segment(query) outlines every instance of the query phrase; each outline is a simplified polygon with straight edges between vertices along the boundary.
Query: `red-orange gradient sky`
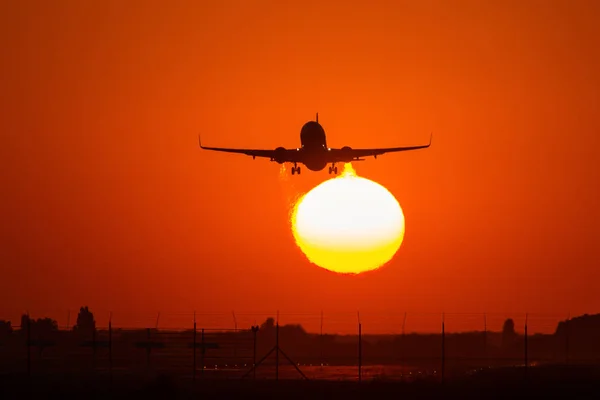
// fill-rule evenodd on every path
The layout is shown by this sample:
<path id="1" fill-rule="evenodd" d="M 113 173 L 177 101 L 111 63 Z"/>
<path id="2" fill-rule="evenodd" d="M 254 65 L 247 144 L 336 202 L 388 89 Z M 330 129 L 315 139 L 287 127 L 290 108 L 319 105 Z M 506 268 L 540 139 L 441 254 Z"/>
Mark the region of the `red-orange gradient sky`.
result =
<path id="1" fill-rule="evenodd" d="M 379 314 L 378 330 L 397 330 L 398 321 L 383 317 L 407 312 L 461 312 L 544 313 L 559 316 L 600 311 L 599 281 L 600 83 L 600 1 L 328 1 L 79 2 L 9 1 L 0 5 L 0 180 L 2 189 L 0 219 L 0 318 L 17 318 L 22 311 L 66 319 L 66 310 L 87 304 L 104 325 L 110 309 L 122 324 L 136 324 L 132 316 L 191 312 L 223 314 L 229 323 L 231 309 L 241 313 L 343 313 Z M 393 261 L 381 271 L 356 277 L 337 276 L 309 264 L 293 242 L 284 198 L 293 188 L 279 179 L 279 165 L 242 156 L 203 152 L 196 145 L 199 132 L 207 145 L 265 148 L 298 146 L 300 127 L 318 111 L 331 146 L 369 147 L 421 144 L 435 133 L 429 150 L 386 156 L 355 165 L 358 173 L 387 187 L 398 198 L 406 217 L 406 239 Z M 329 176 L 325 172 L 291 177 L 297 190 L 307 190 Z"/>

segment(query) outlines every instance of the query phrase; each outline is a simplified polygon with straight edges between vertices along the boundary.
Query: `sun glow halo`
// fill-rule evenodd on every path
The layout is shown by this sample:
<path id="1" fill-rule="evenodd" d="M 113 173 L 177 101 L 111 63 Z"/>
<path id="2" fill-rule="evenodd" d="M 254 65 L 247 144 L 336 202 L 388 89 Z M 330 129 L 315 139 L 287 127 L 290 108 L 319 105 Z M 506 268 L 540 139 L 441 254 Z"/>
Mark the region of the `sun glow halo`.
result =
<path id="1" fill-rule="evenodd" d="M 298 199 L 293 209 L 291 219 L 293 235 L 298 246 L 312 263 L 331 271 L 347 274 L 355 274 L 376 269 L 388 262 L 398 250 L 403 240 L 405 224 L 403 212 L 395 197 L 383 186 L 368 179 L 357 176 L 351 164 L 346 164 L 341 175 L 323 182 Z"/>

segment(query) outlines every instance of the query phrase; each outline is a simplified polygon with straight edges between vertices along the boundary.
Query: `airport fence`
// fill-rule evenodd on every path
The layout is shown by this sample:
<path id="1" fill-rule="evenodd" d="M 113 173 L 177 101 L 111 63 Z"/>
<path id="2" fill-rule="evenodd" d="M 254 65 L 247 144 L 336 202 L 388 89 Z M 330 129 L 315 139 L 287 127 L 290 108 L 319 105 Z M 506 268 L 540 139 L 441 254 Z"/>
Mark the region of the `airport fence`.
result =
<path id="1" fill-rule="evenodd" d="M 130 328 L 116 327 L 111 316 L 104 327 L 58 325 L 25 317 L 22 324 L 0 331 L 0 372 L 22 372 L 30 375 L 76 373 L 112 376 L 129 374 L 153 376 L 164 373 L 190 380 L 237 379 L 267 379 L 402 380 L 429 379 L 439 381 L 487 369 L 510 366 L 533 367 L 544 364 L 599 363 L 600 353 L 593 344 L 599 342 L 598 332 L 582 331 L 575 320 L 546 315 L 524 315 L 511 318 L 505 314 L 440 314 L 406 313 L 393 316 L 355 315 L 352 321 L 321 314 L 279 315 L 256 322 L 237 324 L 242 318 L 233 314 L 234 327 L 219 328 L 199 315 L 179 315 L 190 320 L 189 327 L 159 326 L 159 315 L 152 327 L 135 326 Z M 398 328 L 386 334 L 392 324 Z"/>

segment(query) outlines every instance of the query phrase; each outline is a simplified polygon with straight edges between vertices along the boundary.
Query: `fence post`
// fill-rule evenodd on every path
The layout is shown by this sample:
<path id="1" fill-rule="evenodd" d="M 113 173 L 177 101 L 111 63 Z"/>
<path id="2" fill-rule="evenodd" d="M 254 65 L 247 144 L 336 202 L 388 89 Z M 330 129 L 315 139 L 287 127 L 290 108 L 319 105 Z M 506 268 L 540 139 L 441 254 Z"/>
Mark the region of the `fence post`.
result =
<path id="1" fill-rule="evenodd" d="M 320 328 L 320 362 L 322 368 L 324 366 L 323 351 L 323 312 L 321 309 Z"/>
<path id="2" fill-rule="evenodd" d="M 276 328 L 276 372 L 276 381 L 278 381 L 279 375 L 279 322 L 277 319 Z"/>
<path id="3" fill-rule="evenodd" d="M 251 329 L 253 333 L 253 379 L 256 380 L 256 362 L 257 342 L 257 331 L 259 330 L 259 326 L 257 325 L 252 327 Z"/>
<path id="4" fill-rule="evenodd" d="M 569 332 L 570 316 L 570 312 L 569 314 L 565 324 L 565 363 L 568 367 L 569 363 Z"/>
<path id="5" fill-rule="evenodd" d="M 151 337 L 151 332 L 150 328 L 147 328 L 147 340 L 148 340 L 146 352 L 147 354 L 147 373 L 151 372 L 150 371 L 150 361 L 151 345 L 151 341 L 150 343 Z"/>
<path id="6" fill-rule="evenodd" d="M 525 324 L 524 333 L 524 352 L 525 372 L 525 376 L 527 379 L 528 365 L 528 314 L 526 314 Z"/>
<path id="7" fill-rule="evenodd" d="M 112 346 L 112 314 L 109 318 L 108 335 L 109 358 L 109 376 L 110 382 L 112 385 L 113 377 L 113 367 Z"/>
<path id="8" fill-rule="evenodd" d="M 31 325 L 29 313 L 27 313 L 27 317 L 26 328 L 27 329 L 26 334 L 27 357 L 27 372 L 29 378 L 31 375 Z"/>
<path id="9" fill-rule="evenodd" d="M 402 327 L 402 332 L 400 344 L 399 348 L 400 350 L 400 356 L 399 354 L 401 370 L 401 375 L 403 375 L 405 371 L 404 364 L 404 359 L 405 353 L 404 355 L 405 341 L 405 327 L 407 315 L 405 311 Z"/>
<path id="10" fill-rule="evenodd" d="M 487 341 L 487 316 L 485 312 L 484 314 L 484 334 L 483 338 L 484 354 L 484 360 L 487 366 L 488 362 Z"/>
<path id="11" fill-rule="evenodd" d="M 442 317 L 442 330 L 441 334 L 442 338 L 442 350 L 441 369 L 441 381 L 442 385 L 444 383 L 445 375 L 445 316 L 443 312 Z"/>
<path id="12" fill-rule="evenodd" d="M 233 310 L 232 314 L 234 322 L 234 330 L 233 351 L 233 355 L 234 365 L 238 364 L 237 354 L 238 328 L 237 323 L 237 319 Z"/>
<path id="13" fill-rule="evenodd" d="M 205 345 L 205 341 L 204 328 L 202 328 L 201 331 L 201 376 L 203 379 L 204 375 L 204 365 Z"/>
<path id="14" fill-rule="evenodd" d="M 197 325 L 195 315 L 194 313 L 193 333 L 193 380 L 195 383 L 196 377 L 196 355 L 197 339 L 196 341 L 197 333 Z"/>
<path id="15" fill-rule="evenodd" d="M 362 380 L 362 325 L 359 321 L 358 328 L 358 379 L 360 383 Z"/>
<path id="16" fill-rule="evenodd" d="M 96 328 L 94 325 L 92 332 L 92 339 L 93 359 L 93 368 L 95 374 L 97 364 L 96 357 L 97 359 L 96 350 Z"/>

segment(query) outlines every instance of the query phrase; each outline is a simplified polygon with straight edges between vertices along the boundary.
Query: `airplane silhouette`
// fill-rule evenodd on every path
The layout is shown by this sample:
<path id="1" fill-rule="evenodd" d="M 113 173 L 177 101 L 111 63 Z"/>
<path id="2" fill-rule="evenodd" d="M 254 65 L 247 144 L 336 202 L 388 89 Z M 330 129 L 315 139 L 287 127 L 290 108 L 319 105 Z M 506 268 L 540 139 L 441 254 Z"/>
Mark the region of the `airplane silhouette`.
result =
<path id="1" fill-rule="evenodd" d="M 318 112 L 315 121 L 310 121 L 304 124 L 300 133 L 301 148 L 287 149 L 283 147 L 278 147 L 273 150 L 241 149 L 210 147 L 203 146 L 199 135 L 199 144 L 202 149 L 215 151 L 244 154 L 250 156 L 267 158 L 280 164 L 287 162 L 295 164 L 291 171 L 292 175 L 301 173 L 301 168 L 297 164 L 304 164 L 309 170 L 317 172 L 322 170 L 330 163 L 329 174 L 338 174 L 336 163 L 345 163 L 353 161 L 364 161 L 364 157 L 372 156 L 376 159 L 379 154 L 428 148 L 431 144 L 431 135 L 429 144 L 416 146 L 404 147 L 360 149 L 354 149 L 348 146 L 337 149 L 327 147 L 325 129 L 318 123 Z"/>

